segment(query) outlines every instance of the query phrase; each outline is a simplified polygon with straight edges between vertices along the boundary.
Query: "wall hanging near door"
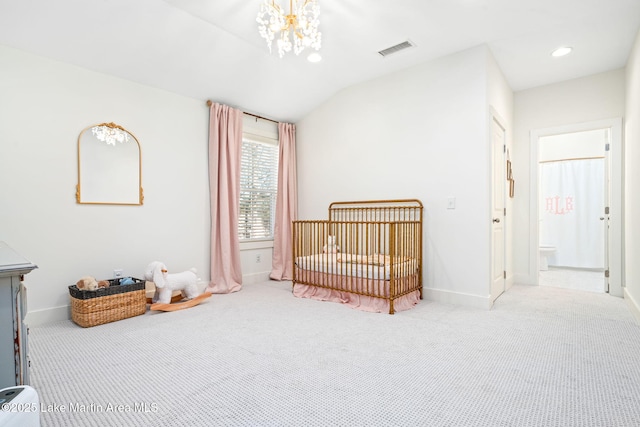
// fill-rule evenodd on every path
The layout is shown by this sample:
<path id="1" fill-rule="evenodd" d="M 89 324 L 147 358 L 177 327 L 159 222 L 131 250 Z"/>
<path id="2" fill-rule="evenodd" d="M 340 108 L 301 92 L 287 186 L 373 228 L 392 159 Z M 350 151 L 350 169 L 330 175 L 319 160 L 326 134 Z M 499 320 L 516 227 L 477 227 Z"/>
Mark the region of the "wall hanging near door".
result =
<path id="1" fill-rule="evenodd" d="M 510 161 L 509 150 L 507 150 L 507 164 L 506 177 L 509 182 L 509 197 L 512 198 L 514 197 L 515 184 L 515 180 L 513 179 L 512 168 L 512 162 Z"/>

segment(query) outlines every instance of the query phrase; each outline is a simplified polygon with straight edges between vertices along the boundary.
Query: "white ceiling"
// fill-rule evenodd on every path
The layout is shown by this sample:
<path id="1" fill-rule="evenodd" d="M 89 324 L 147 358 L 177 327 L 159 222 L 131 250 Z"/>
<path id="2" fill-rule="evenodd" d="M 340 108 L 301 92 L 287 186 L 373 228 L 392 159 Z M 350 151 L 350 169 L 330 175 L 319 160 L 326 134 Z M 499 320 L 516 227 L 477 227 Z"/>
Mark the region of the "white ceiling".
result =
<path id="1" fill-rule="evenodd" d="M 270 55 L 265 41 L 258 36 L 256 17 L 262 0 L 0 0 L 0 43 L 9 46 L 188 96 L 228 104 L 253 113 L 284 121 L 296 122 L 342 88 L 401 69 L 483 44 L 488 45 L 514 91 L 520 90 L 624 67 L 640 24 L 640 0 L 398 0 L 390 1 L 344 0 L 321 0 L 322 62 L 314 64 L 306 61 L 306 53 L 279 58 L 276 51 Z M 415 48 L 383 58 L 376 52 L 409 39 L 416 44 Z M 564 45 L 573 46 L 574 53 L 560 59 L 550 57 L 551 50 Z"/>

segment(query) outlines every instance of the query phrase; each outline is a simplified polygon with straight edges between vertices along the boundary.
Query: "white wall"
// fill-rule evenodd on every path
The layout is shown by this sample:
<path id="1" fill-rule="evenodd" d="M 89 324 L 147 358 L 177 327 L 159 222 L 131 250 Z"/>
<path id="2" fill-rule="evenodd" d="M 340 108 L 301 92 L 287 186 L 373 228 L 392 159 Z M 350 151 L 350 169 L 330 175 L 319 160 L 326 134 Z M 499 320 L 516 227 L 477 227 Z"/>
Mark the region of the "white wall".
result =
<path id="1" fill-rule="evenodd" d="M 514 244 L 514 268 L 516 281 L 522 283 L 535 283 L 537 273 L 534 266 L 530 265 L 530 237 L 529 232 L 530 220 L 529 192 L 530 161 L 530 133 L 535 130 L 613 118 L 624 117 L 625 109 L 625 71 L 621 69 L 595 75 L 518 92 L 514 96 L 514 121 L 515 125 L 513 155 L 513 172 L 517 182 L 513 208 L 515 225 L 513 238 Z"/>
<path id="2" fill-rule="evenodd" d="M 40 267 L 25 278 L 28 290 L 30 320 L 35 323 L 68 317 L 68 287 L 84 275 L 106 278 L 112 277 L 113 269 L 123 269 L 126 275 L 141 277 L 145 267 L 150 261 L 162 259 L 173 272 L 196 267 L 202 280 L 209 279 L 209 206 L 207 152 L 208 110 L 204 100 L 192 99 L 0 46 L 0 238 Z M 77 183 L 77 137 L 82 129 L 91 124 L 114 121 L 131 131 L 140 141 L 142 153 L 142 183 L 145 197 L 143 206 L 77 205 L 75 199 L 75 187 Z M 243 264 L 253 275 L 258 270 L 270 270 L 271 250 L 261 250 L 262 265 L 256 268 L 254 256 L 244 256 Z"/>
<path id="3" fill-rule="evenodd" d="M 297 124 L 297 146 L 299 181 L 299 215 L 301 219 L 326 219 L 328 205 L 333 201 L 378 199 L 419 198 L 425 206 L 425 248 L 424 283 L 427 298 L 488 308 L 490 236 L 490 172 L 488 86 L 496 78 L 494 70 L 488 77 L 488 51 L 486 47 L 478 47 L 348 88 L 337 94 Z M 456 197 L 456 210 L 447 209 L 447 197 Z M 508 108 L 509 101 L 502 101 L 502 95 L 496 94 L 502 104 L 497 108 Z"/>
<path id="4" fill-rule="evenodd" d="M 640 217 L 640 169 L 638 165 L 640 161 L 640 31 L 636 38 L 626 69 L 626 106 L 625 129 L 625 241 L 626 259 L 625 296 L 638 320 L 640 321 L 640 266 L 638 262 L 640 258 L 640 225 L 638 221 Z"/>

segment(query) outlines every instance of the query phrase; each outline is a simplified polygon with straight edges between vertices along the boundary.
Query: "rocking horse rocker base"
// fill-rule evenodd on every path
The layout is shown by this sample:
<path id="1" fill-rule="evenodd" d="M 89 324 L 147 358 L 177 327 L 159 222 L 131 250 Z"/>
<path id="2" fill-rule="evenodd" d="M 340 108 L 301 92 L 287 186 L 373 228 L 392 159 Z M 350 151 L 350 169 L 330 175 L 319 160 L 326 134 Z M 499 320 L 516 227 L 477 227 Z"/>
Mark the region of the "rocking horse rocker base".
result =
<path id="1" fill-rule="evenodd" d="M 203 293 L 193 298 L 188 300 L 182 301 L 182 296 L 176 297 L 177 296 L 172 297 L 171 303 L 154 303 L 150 305 L 150 310 L 155 311 L 175 311 L 188 308 L 195 306 L 199 304 L 203 301 L 211 297 L 212 293 Z M 173 302 L 175 298 L 179 302 Z"/>

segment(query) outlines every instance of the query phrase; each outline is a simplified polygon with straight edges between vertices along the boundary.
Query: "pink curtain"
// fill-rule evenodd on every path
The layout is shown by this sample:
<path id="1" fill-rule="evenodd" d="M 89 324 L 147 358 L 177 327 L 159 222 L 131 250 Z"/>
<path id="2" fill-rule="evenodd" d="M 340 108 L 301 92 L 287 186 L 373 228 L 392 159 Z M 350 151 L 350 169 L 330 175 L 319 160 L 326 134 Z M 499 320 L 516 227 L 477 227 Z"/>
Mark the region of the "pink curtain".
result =
<path id="1" fill-rule="evenodd" d="M 238 291 L 242 288 L 242 276 L 239 245 L 238 228 L 238 216 L 240 189 L 240 164 L 242 141 L 242 111 L 216 103 L 211 103 L 210 112 L 209 135 L 209 168 L 211 219 L 211 267 L 210 274 L 211 280 L 205 292 L 218 293 L 228 293 Z"/>
<path id="2" fill-rule="evenodd" d="M 297 218 L 297 184 L 295 138 L 295 124 L 278 123 L 279 135 L 279 156 L 278 187 L 276 205 L 276 214 L 274 228 L 274 242 L 272 264 L 271 279 L 278 280 L 289 280 L 293 279 L 292 240 L 291 221 Z"/>

